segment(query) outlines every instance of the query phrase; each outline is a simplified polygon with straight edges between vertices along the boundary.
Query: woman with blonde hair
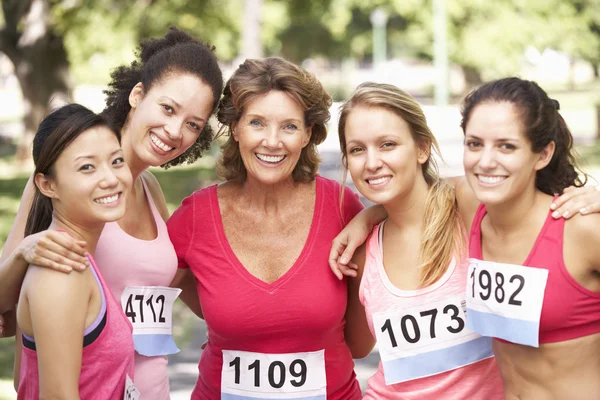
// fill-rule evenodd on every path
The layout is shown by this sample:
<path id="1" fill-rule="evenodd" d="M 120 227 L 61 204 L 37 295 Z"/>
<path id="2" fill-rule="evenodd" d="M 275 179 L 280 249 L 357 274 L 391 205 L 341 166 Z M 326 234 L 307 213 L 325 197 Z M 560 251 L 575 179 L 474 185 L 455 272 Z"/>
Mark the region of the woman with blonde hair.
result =
<path id="1" fill-rule="evenodd" d="M 168 221 L 169 232 L 179 260 L 180 276 L 190 269 L 197 280 L 198 294 L 208 329 L 208 342 L 199 362 L 199 377 L 191 399 L 320 399 L 353 400 L 363 397 L 353 369 L 352 355 L 366 357 L 372 347 L 363 313 L 353 311 L 358 306 L 357 287 L 338 280 L 330 272 L 327 261 L 331 241 L 362 207 L 356 195 L 347 189 L 340 204 L 341 185 L 316 174 L 318 164 L 317 145 L 325 139 L 331 99 L 315 77 L 300 67 L 279 58 L 246 60 L 234 73 L 226 85 L 217 116 L 229 136 L 223 147 L 218 171 L 226 182 L 196 192 L 185 200 Z"/>
<path id="2" fill-rule="evenodd" d="M 387 214 L 386 220 L 376 226 L 364 245 L 356 253 L 354 259 L 360 283 L 359 294 L 372 334 L 377 340 L 381 361 L 378 371 L 370 378 L 365 399 L 502 399 L 502 385 L 493 357 L 490 340 L 466 329 L 464 306 L 468 264 L 465 233 L 458 210 L 453 187 L 440 179 L 432 153 L 439 153 L 437 143 L 429 128 L 421 107 L 411 96 L 394 86 L 385 84 L 363 83 L 340 109 L 339 134 L 343 160 L 357 189 L 370 201 L 382 205 Z"/>

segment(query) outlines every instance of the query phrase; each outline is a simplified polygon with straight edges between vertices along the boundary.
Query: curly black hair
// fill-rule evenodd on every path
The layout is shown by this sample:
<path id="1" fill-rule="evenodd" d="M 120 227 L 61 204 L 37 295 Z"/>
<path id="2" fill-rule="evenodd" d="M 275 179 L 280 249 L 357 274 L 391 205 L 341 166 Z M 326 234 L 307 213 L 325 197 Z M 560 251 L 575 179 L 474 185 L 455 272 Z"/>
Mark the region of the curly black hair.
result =
<path id="1" fill-rule="evenodd" d="M 121 65 L 111 72 L 111 81 L 103 92 L 106 96 L 106 106 L 102 114 L 121 130 L 125 124 L 130 110 L 129 97 L 131 91 L 138 82 L 142 83 L 145 91 L 149 91 L 153 84 L 159 81 L 171 72 L 180 72 L 193 74 L 211 87 L 213 94 L 213 113 L 216 109 L 223 89 L 223 76 L 214 53 L 215 47 L 197 40 L 185 32 L 172 26 L 164 37 L 144 40 L 136 52 L 136 60 L 129 65 Z M 192 163 L 201 157 L 202 153 L 210 148 L 214 135 L 211 125 L 207 123 L 194 144 L 182 154 L 161 166 L 166 169 L 186 162 Z"/>

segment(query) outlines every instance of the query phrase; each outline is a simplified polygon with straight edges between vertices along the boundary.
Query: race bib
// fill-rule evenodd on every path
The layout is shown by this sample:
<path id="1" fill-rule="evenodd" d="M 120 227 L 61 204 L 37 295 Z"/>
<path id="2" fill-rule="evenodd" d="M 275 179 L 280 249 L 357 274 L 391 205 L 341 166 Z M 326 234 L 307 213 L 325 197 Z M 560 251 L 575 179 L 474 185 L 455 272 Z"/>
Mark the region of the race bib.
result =
<path id="1" fill-rule="evenodd" d="M 373 322 L 386 382 L 389 385 L 434 375 L 468 365 L 493 356 L 490 338 L 485 338 L 466 328 L 464 296 L 460 295 L 452 298 L 404 309 L 373 314 Z"/>
<path id="2" fill-rule="evenodd" d="M 138 389 L 135 386 L 133 382 L 130 378 L 128 374 L 126 377 L 126 383 L 124 395 L 123 400 L 138 400 L 140 397 L 140 393 Z"/>
<path id="3" fill-rule="evenodd" d="M 281 354 L 269 354 L 230 350 L 223 350 L 223 360 L 221 390 L 221 400 L 293 399 L 302 400 L 326 400 L 326 377 L 324 355 L 324 350 L 313 352 Z"/>
<path id="4" fill-rule="evenodd" d="M 506 340 L 518 344 L 539 347 L 539 325 L 544 296 L 548 275 L 548 270 L 544 269 L 470 259 L 467 284 L 467 327 L 482 335 Z"/>
<path id="5" fill-rule="evenodd" d="M 121 304 L 125 314 L 133 325 L 133 336 L 134 346 L 137 353 L 146 356 L 157 356 L 173 354 L 180 351 L 172 336 L 172 311 L 174 300 L 181 294 L 181 289 L 156 286 L 146 287 L 125 287 L 121 297 Z"/>

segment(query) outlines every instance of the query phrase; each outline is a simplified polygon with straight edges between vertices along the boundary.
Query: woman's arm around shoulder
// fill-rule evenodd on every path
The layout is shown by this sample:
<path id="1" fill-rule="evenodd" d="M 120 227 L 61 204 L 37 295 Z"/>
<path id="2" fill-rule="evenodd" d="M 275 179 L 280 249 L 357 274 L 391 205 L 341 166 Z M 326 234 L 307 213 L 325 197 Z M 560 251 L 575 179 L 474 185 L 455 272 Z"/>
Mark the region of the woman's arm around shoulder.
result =
<path id="1" fill-rule="evenodd" d="M 35 266 L 30 266 L 24 282 L 18 308 L 18 319 L 21 327 L 25 333 L 32 334 L 35 340 L 39 375 L 40 398 L 55 399 L 79 399 L 79 380 L 81 369 L 84 331 L 92 289 L 90 276 L 92 272 L 88 270 L 81 273 L 65 274 L 58 274 L 48 269 Z"/>
<path id="2" fill-rule="evenodd" d="M 25 187 L 15 220 L 5 243 L 3 252 L 0 258 L 0 313 L 3 313 L 15 306 L 18 299 L 21 285 L 29 264 L 33 264 L 67 273 L 73 269 L 82 270 L 87 267 L 87 261 L 83 247 L 86 243 L 76 240 L 65 233 L 47 230 L 24 238 L 25 228 L 35 191 L 34 180 L 30 178 Z"/>
<path id="3" fill-rule="evenodd" d="M 346 310 L 345 341 L 351 352 L 353 358 L 363 358 L 368 356 L 372 350 L 375 344 L 375 340 L 370 332 L 364 307 L 360 300 L 359 291 L 361 281 L 366 257 L 366 245 L 362 244 L 356 251 L 352 260 L 357 267 L 357 277 L 348 277 L 348 301 Z"/>

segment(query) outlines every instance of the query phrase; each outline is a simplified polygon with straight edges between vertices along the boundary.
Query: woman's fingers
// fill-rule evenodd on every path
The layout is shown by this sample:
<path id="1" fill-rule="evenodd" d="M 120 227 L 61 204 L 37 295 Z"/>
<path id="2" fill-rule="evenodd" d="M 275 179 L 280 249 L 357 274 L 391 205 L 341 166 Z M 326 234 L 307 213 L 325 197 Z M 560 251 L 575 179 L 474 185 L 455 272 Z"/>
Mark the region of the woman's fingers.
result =
<path id="1" fill-rule="evenodd" d="M 66 233 L 51 231 L 46 231 L 33 243 L 28 247 L 24 253 L 25 259 L 28 263 L 57 270 L 63 272 L 70 272 L 74 269 L 79 270 L 83 270 L 90 264 L 85 255 L 85 242 L 76 240 Z"/>
<path id="2" fill-rule="evenodd" d="M 576 188 L 572 187 L 567 188 L 563 194 L 552 203 L 551 207 L 554 211 L 551 215 L 555 218 L 563 218 L 567 219 L 578 213 L 586 215 L 585 214 L 600 212 L 600 192 L 597 187 L 589 186 Z"/>

